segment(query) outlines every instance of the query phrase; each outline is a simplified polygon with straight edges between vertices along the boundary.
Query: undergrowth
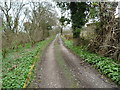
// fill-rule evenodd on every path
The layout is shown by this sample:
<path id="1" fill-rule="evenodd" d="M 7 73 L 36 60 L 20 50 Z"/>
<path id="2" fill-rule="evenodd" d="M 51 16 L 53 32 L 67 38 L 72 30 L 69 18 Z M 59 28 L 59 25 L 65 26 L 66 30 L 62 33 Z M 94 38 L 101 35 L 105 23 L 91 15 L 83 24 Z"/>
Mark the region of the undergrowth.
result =
<path id="1" fill-rule="evenodd" d="M 30 69 L 33 64 L 34 63 L 38 61 L 35 58 L 37 54 L 42 52 L 42 51 L 48 44 L 53 38 L 54 37 L 47 39 L 43 41 L 41 41 L 36 44 L 35 45 L 33 49 L 30 45 L 31 44 L 26 44 L 25 47 L 20 46 L 19 49 L 20 50 L 13 50 L 8 53 L 6 57 L 7 58 L 2 59 L 2 67 L 3 65 L 2 70 L 2 88 L 22 88 L 25 82 L 27 77 L 28 77 L 28 73 L 30 72 Z M 15 53 L 16 51 L 17 53 L 19 57 L 18 57 L 15 59 L 13 54 Z M 26 49 L 30 49 L 28 50 L 26 52 Z"/>
<path id="2" fill-rule="evenodd" d="M 102 56 L 92 53 L 88 52 L 86 49 L 80 46 L 73 46 L 73 42 L 64 38 L 64 37 L 61 38 L 63 39 L 65 46 L 66 46 L 71 50 L 77 55 L 79 56 L 87 62 L 92 65 L 96 68 L 102 73 L 110 78 L 111 78 L 112 82 L 113 81 L 119 85 L 120 85 L 120 63 L 115 61 L 116 60 L 109 59 L 111 58 L 103 57 Z"/>

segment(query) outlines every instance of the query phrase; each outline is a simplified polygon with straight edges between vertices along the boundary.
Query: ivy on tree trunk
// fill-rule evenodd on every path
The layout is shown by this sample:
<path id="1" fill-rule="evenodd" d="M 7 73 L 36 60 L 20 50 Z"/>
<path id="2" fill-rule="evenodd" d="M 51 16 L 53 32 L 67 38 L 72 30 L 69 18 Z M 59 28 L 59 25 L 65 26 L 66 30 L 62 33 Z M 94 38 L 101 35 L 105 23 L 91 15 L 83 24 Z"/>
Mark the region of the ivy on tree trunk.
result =
<path id="1" fill-rule="evenodd" d="M 84 26 L 87 20 L 86 21 L 86 16 L 88 12 L 87 13 L 88 10 L 86 2 L 71 2 L 69 7 L 71 12 L 72 27 L 73 31 L 73 39 L 77 39 L 73 41 L 75 41 L 75 43 L 73 44 L 78 45 L 79 43 L 79 41 L 78 41 L 80 37 L 80 30 L 82 27 L 83 26 Z"/>

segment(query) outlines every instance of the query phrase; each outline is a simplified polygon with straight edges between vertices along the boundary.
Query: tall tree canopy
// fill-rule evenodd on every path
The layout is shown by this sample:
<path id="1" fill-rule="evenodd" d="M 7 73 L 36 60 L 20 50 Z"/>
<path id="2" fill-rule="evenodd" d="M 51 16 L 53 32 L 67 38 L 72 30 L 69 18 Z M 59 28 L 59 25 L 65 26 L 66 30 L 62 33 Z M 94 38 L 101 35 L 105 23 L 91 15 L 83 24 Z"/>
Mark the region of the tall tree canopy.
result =
<path id="1" fill-rule="evenodd" d="M 80 33 L 80 29 L 81 29 L 84 24 L 85 26 L 86 21 L 87 21 L 86 17 L 88 8 L 87 9 L 87 4 L 84 2 L 71 2 L 69 7 L 71 12 L 72 28 L 73 28 L 73 38 L 79 38 Z"/>
<path id="2" fill-rule="evenodd" d="M 68 24 L 70 24 L 70 19 L 66 18 L 63 16 L 59 19 L 59 20 L 61 24 L 61 35 L 63 31 L 63 27 Z"/>
<path id="3" fill-rule="evenodd" d="M 57 4 L 64 10 L 68 10 L 69 9 L 71 14 L 71 18 L 73 33 L 73 37 L 75 41 L 75 45 L 76 45 L 80 44 L 78 43 L 78 39 L 80 36 L 80 30 L 82 27 L 83 26 L 84 26 L 87 21 L 86 17 L 88 13 L 89 8 L 88 10 L 88 4 L 85 2 L 74 2 L 66 3 L 68 2 L 64 3 L 66 2 L 62 3 L 62 2 Z"/>

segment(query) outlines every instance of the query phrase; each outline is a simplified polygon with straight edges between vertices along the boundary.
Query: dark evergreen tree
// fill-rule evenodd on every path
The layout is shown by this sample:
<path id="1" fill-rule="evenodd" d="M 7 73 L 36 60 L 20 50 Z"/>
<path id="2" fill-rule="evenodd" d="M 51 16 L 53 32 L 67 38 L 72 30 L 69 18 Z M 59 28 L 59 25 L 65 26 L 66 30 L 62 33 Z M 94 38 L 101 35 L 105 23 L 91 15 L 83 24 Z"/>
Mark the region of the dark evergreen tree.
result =
<path id="1" fill-rule="evenodd" d="M 84 26 L 87 21 L 86 17 L 88 13 L 89 8 L 88 10 L 88 4 L 85 2 L 73 2 L 67 3 L 63 2 L 65 3 L 58 3 L 59 6 L 64 10 L 65 10 L 69 9 L 71 13 L 71 18 L 73 33 L 73 38 L 75 43 L 73 44 L 78 45 L 79 43 L 78 41 L 80 37 L 80 30 L 82 27 L 83 26 Z"/>

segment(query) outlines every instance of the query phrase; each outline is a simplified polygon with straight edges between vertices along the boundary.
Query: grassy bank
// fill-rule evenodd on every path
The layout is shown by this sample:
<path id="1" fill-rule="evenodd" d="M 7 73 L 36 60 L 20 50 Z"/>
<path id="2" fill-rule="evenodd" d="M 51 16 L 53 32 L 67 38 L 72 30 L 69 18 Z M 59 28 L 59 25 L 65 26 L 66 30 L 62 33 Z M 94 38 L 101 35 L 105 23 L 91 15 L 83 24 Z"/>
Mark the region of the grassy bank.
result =
<path id="1" fill-rule="evenodd" d="M 63 40 L 66 47 L 67 47 L 77 55 L 79 56 L 84 60 L 95 67 L 95 68 L 103 74 L 110 78 L 111 78 L 111 80 L 118 84 L 119 86 L 120 84 L 120 63 L 118 62 L 116 62 L 116 61 L 106 57 L 102 57 L 96 54 L 88 52 L 86 49 L 80 46 L 73 46 L 73 42 L 69 40 L 66 40 L 63 36 L 62 38 Z"/>
<path id="2" fill-rule="evenodd" d="M 7 53 L 6 58 L 5 57 L 2 61 L 2 78 L 3 76 L 2 81 L 2 88 L 22 88 L 23 86 L 25 87 L 26 80 L 30 79 L 31 78 L 27 76 L 30 76 L 31 72 L 31 69 L 33 69 L 34 65 L 39 59 L 37 59 L 37 57 L 38 53 L 42 53 L 43 49 L 52 41 L 54 37 L 50 37 L 52 38 L 49 38 L 43 41 L 41 41 L 37 43 L 36 43 L 34 47 L 30 47 L 32 46 L 29 44 L 27 44 L 23 47 L 19 46 L 21 47 L 17 50 L 12 51 L 14 50 L 10 51 L 12 52 Z"/>

